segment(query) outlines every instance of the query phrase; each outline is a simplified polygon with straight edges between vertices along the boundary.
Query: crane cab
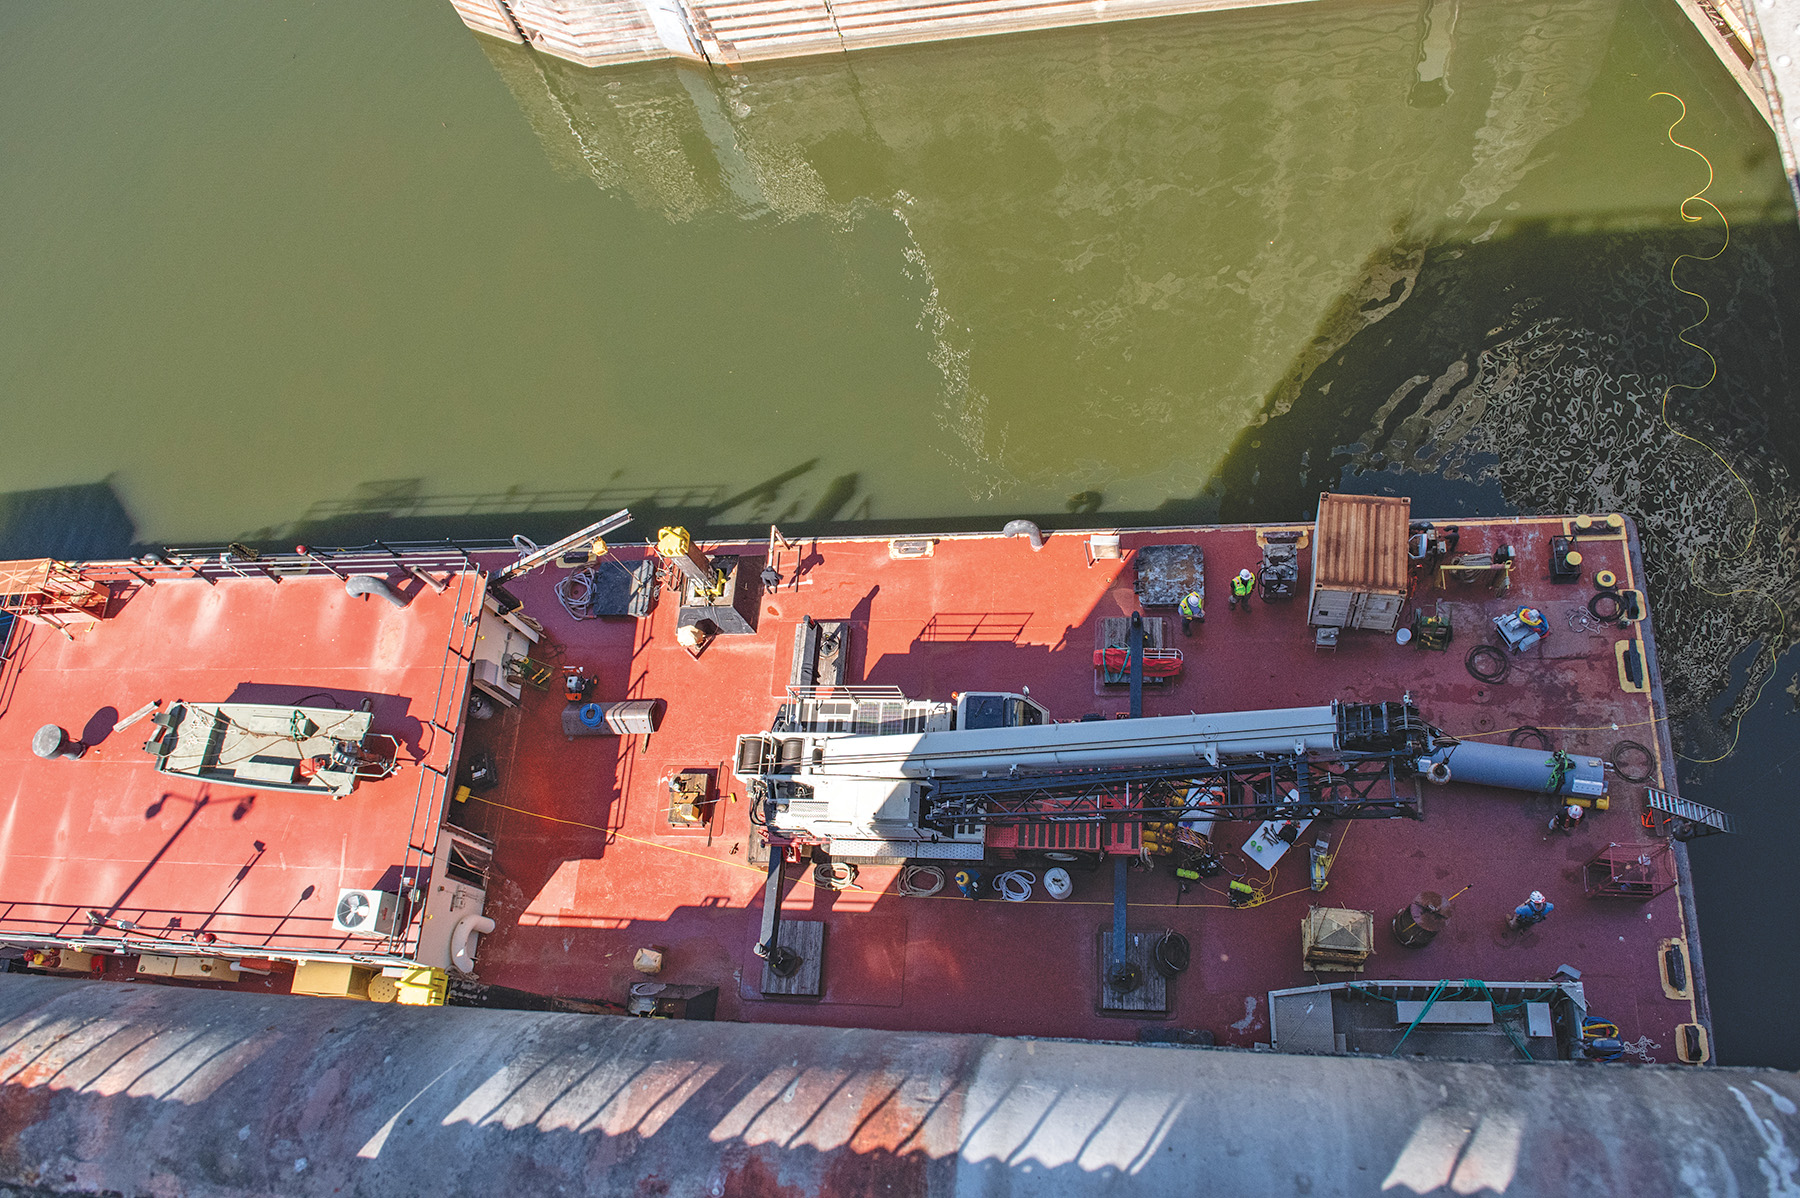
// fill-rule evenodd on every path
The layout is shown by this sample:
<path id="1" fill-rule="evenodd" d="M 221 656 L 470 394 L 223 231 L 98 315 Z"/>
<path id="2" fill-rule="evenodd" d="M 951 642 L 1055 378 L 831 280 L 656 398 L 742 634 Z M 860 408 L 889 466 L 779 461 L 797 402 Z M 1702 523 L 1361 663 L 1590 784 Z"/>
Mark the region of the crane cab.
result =
<path id="1" fill-rule="evenodd" d="M 1053 722 L 1046 708 L 1030 699 L 1028 693 L 1022 694 L 1006 692 L 965 692 L 955 696 L 955 721 L 952 728 L 960 730 L 1034 726 Z"/>

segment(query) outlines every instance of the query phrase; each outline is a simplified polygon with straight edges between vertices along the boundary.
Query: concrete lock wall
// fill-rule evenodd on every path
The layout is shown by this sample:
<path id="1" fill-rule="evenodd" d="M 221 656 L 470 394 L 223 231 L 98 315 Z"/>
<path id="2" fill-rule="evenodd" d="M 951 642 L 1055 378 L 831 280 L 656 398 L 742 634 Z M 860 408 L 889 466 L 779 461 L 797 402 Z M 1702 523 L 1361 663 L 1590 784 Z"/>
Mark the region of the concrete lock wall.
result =
<path id="1" fill-rule="evenodd" d="M 921 3 L 917 0 L 450 0 L 467 26 L 489 36 L 531 45 L 547 53 L 589 66 L 668 58 L 723 65 L 1068 26 L 1298 2 L 1306 0 L 981 0 L 977 2 Z"/>
<path id="2" fill-rule="evenodd" d="M 1713 1068 L 1470 1064 L 1307 1057 L 1237 1051 L 387 1005 L 10 975 L 0 978 L 0 1183 L 74 1192 L 330 1195 L 549 1193 L 712 1195 L 1195 1193 L 1278 1194 L 1789 1194 L 1800 1182 L 1800 1077 L 1775 1071 Z"/>

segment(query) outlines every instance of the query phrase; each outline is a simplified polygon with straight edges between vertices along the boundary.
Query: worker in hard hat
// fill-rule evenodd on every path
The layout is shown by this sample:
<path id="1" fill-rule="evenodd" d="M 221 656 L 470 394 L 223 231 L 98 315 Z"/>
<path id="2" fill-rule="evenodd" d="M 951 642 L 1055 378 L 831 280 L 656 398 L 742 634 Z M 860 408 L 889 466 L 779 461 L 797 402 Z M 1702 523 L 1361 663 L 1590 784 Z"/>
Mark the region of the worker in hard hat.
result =
<path id="1" fill-rule="evenodd" d="M 1517 907 L 1508 919 L 1508 926 L 1515 931 L 1531 927 L 1547 918 L 1554 911 L 1554 904 L 1550 903 L 1540 891 L 1533 890 L 1525 902 Z"/>
<path id="2" fill-rule="evenodd" d="M 1584 816 L 1584 809 L 1576 804 L 1568 804 L 1557 813 L 1549 822 L 1548 826 L 1549 832 L 1563 831 L 1572 833 Z"/>
<path id="3" fill-rule="evenodd" d="M 1244 568 L 1232 579 L 1229 606 L 1235 610 L 1242 604 L 1242 610 L 1249 610 L 1250 601 L 1256 587 L 1256 576 L 1249 568 Z"/>
<path id="4" fill-rule="evenodd" d="M 1195 590 L 1184 595 L 1179 604 L 1179 611 L 1184 635 L 1191 635 L 1191 622 L 1204 622 L 1203 599 L 1199 591 Z"/>

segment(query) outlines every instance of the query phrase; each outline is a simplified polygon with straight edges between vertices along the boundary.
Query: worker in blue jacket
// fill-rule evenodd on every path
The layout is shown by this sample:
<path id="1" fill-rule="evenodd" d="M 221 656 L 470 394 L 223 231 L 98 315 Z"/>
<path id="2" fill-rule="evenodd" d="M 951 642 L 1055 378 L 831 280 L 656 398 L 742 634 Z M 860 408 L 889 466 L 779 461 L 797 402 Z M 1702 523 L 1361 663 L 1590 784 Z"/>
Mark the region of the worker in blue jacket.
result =
<path id="1" fill-rule="evenodd" d="M 1509 927 L 1513 930 L 1523 930 L 1543 921 L 1554 911 L 1554 904 L 1549 902 L 1541 892 L 1535 890 L 1530 893 L 1526 902 L 1518 906 L 1508 920 Z"/>

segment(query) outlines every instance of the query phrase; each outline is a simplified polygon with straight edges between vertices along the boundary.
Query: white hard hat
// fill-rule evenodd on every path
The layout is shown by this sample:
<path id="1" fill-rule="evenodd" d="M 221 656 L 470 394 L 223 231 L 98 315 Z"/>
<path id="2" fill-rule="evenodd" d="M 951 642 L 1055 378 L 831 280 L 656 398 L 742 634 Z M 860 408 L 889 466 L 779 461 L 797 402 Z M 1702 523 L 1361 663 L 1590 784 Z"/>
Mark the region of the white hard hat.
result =
<path id="1" fill-rule="evenodd" d="M 1545 897 L 1541 892 L 1534 890 L 1529 895 L 1528 901 L 1533 904 L 1544 904 L 1546 901 Z"/>
<path id="2" fill-rule="evenodd" d="M 1573 820 L 1578 820 L 1582 818 L 1584 813 L 1582 808 L 1578 805 L 1574 804 L 1569 804 L 1566 809 L 1566 813 L 1569 818 Z"/>
<path id="3" fill-rule="evenodd" d="M 1067 898 L 1072 892 L 1072 881 L 1068 872 L 1060 867 L 1049 869 L 1044 876 L 1044 887 L 1053 899 L 1059 900 Z"/>
<path id="4" fill-rule="evenodd" d="M 1252 571 L 1246 568 L 1241 570 L 1238 577 L 1247 580 L 1253 577 Z"/>

